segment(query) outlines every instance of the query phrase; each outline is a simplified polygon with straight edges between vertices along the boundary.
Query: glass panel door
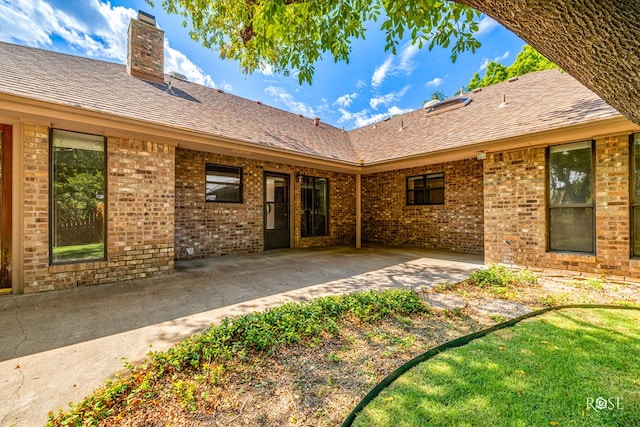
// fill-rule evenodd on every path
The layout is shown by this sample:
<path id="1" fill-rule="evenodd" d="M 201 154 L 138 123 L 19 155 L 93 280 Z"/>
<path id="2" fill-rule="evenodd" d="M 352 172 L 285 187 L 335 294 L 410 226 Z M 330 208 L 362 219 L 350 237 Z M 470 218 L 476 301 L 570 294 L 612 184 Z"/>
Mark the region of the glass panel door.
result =
<path id="1" fill-rule="evenodd" d="M 0 225 L 0 293 L 4 293 L 11 292 L 11 254 L 12 206 L 11 202 L 12 174 L 11 162 L 12 156 L 12 127 L 8 125 L 4 125 L 0 124 L 0 214 L 1 218 Z"/>
<path id="2" fill-rule="evenodd" d="M 289 176 L 277 174 L 265 173 L 264 184 L 264 221 L 265 237 L 264 246 L 265 250 L 290 247 L 289 218 Z"/>

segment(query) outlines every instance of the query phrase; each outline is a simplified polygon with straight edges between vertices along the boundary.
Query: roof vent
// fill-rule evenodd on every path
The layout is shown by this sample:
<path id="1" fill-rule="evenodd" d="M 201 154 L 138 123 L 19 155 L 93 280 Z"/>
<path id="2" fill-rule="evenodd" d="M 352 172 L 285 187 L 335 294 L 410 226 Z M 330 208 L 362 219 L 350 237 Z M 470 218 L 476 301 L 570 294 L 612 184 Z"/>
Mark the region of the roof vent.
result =
<path id="1" fill-rule="evenodd" d="M 222 89 L 218 88 L 216 89 L 218 93 L 225 93 Z"/>
<path id="2" fill-rule="evenodd" d="M 504 93 L 502 96 L 502 101 L 499 105 L 499 108 L 503 108 L 510 104 L 507 102 L 506 101 L 506 96 Z"/>
<path id="3" fill-rule="evenodd" d="M 176 71 L 172 71 L 168 73 L 169 75 L 170 76 L 178 80 L 188 82 L 188 78 L 183 74 L 180 73 Z"/>
<path id="4" fill-rule="evenodd" d="M 516 76 L 517 77 L 513 77 L 509 79 L 508 78 L 508 82 L 514 82 L 520 79 Z"/>
<path id="5" fill-rule="evenodd" d="M 428 108 L 426 112 L 428 116 L 439 114 L 444 112 L 456 109 L 461 108 L 469 104 L 472 100 L 471 98 L 463 97 L 458 97 L 454 98 L 451 98 L 437 103 Z"/>
<path id="6" fill-rule="evenodd" d="M 313 122 L 315 126 L 319 126 L 320 120 L 320 119 L 321 118 L 318 117 L 314 118 Z"/>

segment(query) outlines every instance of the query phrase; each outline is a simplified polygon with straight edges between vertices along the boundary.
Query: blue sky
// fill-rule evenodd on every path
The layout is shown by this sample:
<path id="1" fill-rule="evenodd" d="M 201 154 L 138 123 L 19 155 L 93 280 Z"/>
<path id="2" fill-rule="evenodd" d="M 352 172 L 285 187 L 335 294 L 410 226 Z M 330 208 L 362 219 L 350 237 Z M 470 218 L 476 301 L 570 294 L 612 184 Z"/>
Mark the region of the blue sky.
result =
<path id="1" fill-rule="evenodd" d="M 221 60 L 216 52 L 204 48 L 191 39 L 179 16 L 165 14 L 157 1 L 154 9 L 141 0 L 13 0 L 0 0 L 0 40 L 114 62 L 125 63 L 127 29 L 130 18 L 142 10 L 155 16 L 159 27 L 165 31 L 165 72 L 177 71 L 187 76 L 192 81 L 225 90 L 239 96 L 310 117 L 320 117 L 322 121 L 347 129 L 364 126 L 391 116 L 420 108 L 435 90 L 450 96 L 469 81 L 475 71 L 482 73 L 488 61 L 496 60 L 506 65 L 511 64 L 525 42 L 488 17 L 481 17 L 478 38 L 483 46 L 474 54 L 468 52 L 459 56 L 455 64 L 451 63 L 449 50 L 444 49 L 420 50 L 408 43 L 402 44 L 396 56 L 384 51 L 384 36 L 379 30 L 380 21 L 369 29 L 365 40 L 354 41 L 349 64 L 335 62 L 331 59 L 317 64 L 312 85 L 299 85 L 297 78 L 275 75 L 266 70 L 245 76 L 235 62 Z"/>

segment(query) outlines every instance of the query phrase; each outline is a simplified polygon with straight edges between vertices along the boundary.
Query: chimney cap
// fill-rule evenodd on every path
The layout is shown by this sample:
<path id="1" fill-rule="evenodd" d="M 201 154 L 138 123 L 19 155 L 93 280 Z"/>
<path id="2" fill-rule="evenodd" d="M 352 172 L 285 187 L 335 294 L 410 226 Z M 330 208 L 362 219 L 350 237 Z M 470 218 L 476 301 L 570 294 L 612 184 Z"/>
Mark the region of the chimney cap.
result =
<path id="1" fill-rule="evenodd" d="M 141 10 L 139 10 L 138 13 L 138 20 L 154 26 L 156 25 L 156 21 L 155 16 Z"/>

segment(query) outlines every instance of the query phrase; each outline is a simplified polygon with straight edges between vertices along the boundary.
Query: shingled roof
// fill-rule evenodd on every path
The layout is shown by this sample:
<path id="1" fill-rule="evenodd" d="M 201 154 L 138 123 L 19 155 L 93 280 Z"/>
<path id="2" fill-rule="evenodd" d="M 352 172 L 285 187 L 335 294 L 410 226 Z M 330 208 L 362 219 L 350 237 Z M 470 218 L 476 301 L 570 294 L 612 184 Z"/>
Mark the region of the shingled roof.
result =
<path id="1" fill-rule="evenodd" d="M 360 157 L 367 163 L 378 162 L 491 142 L 594 121 L 619 116 L 618 112 L 568 74 L 555 70 L 549 70 L 531 73 L 460 96 L 471 100 L 467 105 L 440 113 L 436 111 L 428 113 L 428 109 L 421 109 L 352 131 L 348 134 Z"/>
<path id="2" fill-rule="evenodd" d="M 567 74 L 554 70 L 531 73 L 463 96 L 472 100 L 465 106 L 448 111 L 429 113 L 422 109 L 348 132 L 322 122 L 316 126 L 312 119 L 287 112 L 208 87 L 167 77 L 172 86 L 150 83 L 128 75 L 124 65 L 84 58 L 0 42 L 0 94 L 7 94 L 140 121 L 149 124 L 196 132 L 212 138 L 222 138 L 342 162 L 356 163 L 363 159 L 367 164 L 454 149 L 620 116 L 618 112 Z"/>
<path id="3" fill-rule="evenodd" d="M 357 157 L 346 133 L 340 129 L 321 122 L 316 126 L 313 120 L 211 88 L 165 76 L 167 82 L 171 80 L 171 92 L 167 84 L 161 85 L 148 82 L 127 74 L 125 65 L 117 64 L 0 42 L 0 92 L 55 104 L 68 106 L 180 129 L 199 132 L 214 138 L 226 138 L 318 157 L 342 161 L 349 161 Z"/>

